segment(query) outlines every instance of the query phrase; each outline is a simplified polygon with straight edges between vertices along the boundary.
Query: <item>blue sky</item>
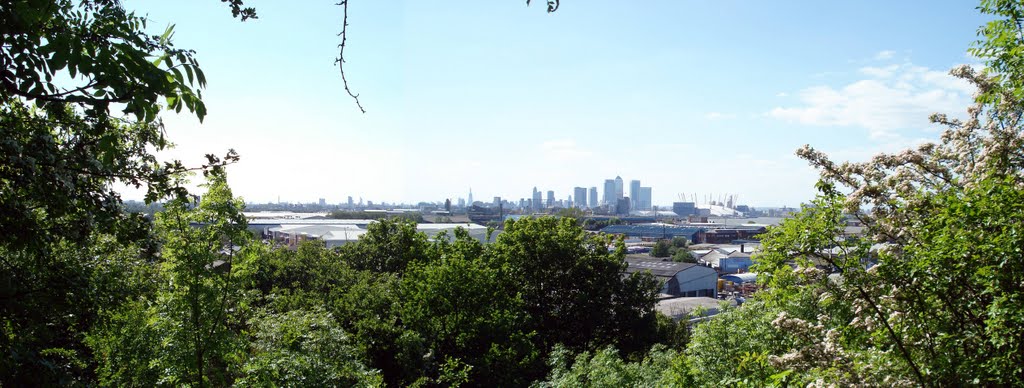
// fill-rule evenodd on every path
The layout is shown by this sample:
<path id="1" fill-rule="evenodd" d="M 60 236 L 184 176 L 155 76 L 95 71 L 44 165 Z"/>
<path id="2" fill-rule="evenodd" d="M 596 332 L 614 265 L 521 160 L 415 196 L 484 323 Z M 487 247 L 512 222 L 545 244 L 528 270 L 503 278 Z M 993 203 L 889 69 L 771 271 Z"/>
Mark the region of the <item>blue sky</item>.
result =
<path id="1" fill-rule="evenodd" d="M 169 137 L 179 146 L 163 156 L 199 163 L 203 154 L 236 149 L 243 159 L 228 170 L 233 190 L 248 201 L 343 201 L 348 196 L 376 201 L 440 201 L 464 197 L 471 186 L 476 199 L 528 198 L 534 185 L 564 200 L 575 186 L 597 186 L 617 175 L 652 186 L 655 205 L 670 204 L 680 194 L 739 194 L 741 202 L 757 206 L 794 206 L 812 197 L 816 173 L 792 153 L 807 143 L 841 160 L 862 160 L 875 154 L 938 138 L 939 129 L 926 122 L 931 111 L 958 114 L 970 100 L 971 88 L 945 74 L 956 64 L 979 62 L 964 55 L 983 19 L 967 1 L 899 2 L 878 1 L 818 2 L 564 1 L 558 13 L 546 14 L 542 2 L 528 8 L 522 0 L 452 2 L 351 0 L 346 75 L 368 111 L 362 115 L 344 92 L 334 61 L 342 10 L 331 1 L 246 1 L 259 12 L 259 19 L 240 24 L 221 2 L 212 0 L 154 1 L 125 0 L 125 7 L 150 16 L 153 31 L 175 23 L 175 45 L 194 49 L 210 83 L 203 94 L 210 112 L 204 123 L 186 115 L 164 114 Z"/>

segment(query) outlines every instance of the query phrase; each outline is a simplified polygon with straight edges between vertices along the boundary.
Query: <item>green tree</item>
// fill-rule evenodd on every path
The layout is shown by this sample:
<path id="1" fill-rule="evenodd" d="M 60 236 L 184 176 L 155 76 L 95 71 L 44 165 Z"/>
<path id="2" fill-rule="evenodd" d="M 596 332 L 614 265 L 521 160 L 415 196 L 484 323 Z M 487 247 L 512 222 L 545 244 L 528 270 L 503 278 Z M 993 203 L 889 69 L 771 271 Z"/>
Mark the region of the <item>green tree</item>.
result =
<path id="1" fill-rule="evenodd" d="M 178 199 L 168 202 L 165 212 L 158 214 L 157 224 L 162 240 L 162 256 L 167 277 L 165 285 L 158 293 L 155 306 L 156 310 L 155 330 L 162 339 L 158 358 L 152 361 L 162 370 L 161 383 L 202 386 L 209 385 L 224 385 L 232 380 L 225 367 L 230 355 L 237 351 L 237 332 L 230 327 L 235 324 L 231 311 L 236 310 L 238 285 L 232 269 L 236 255 L 246 248 L 251 236 L 246 227 L 242 201 L 233 197 L 222 171 L 216 170 L 208 176 L 207 191 L 199 203 Z"/>
<path id="2" fill-rule="evenodd" d="M 781 346 L 755 354 L 756 365 L 767 365 L 795 384 L 958 386 L 962 385 L 1017 386 L 1024 382 L 1021 354 L 1024 338 L 1017 328 L 1024 323 L 1020 283 L 1024 281 L 1024 258 L 1019 250 L 1024 204 L 1024 130 L 1019 121 L 1022 106 L 1020 54 L 1021 6 L 1013 1 L 982 1 L 981 10 L 999 17 L 978 31 L 982 37 L 973 52 L 991 64 L 990 70 L 980 72 L 964 65 L 951 72 L 979 87 L 979 97 L 963 121 L 938 114 L 931 121 L 947 128 L 938 144 L 927 144 L 896 154 L 881 154 L 863 163 L 837 163 L 807 146 L 797 153 L 821 171 L 820 196 L 793 219 L 767 231 L 755 270 L 764 275 L 765 290 L 756 297 L 768 308 L 755 321 L 768 321 L 785 336 Z M 857 239 L 843 236 L 844 214 L 856 218 L 866 226 L 865 234 Z M 739 371 L 736 377 L 767 384 L 764 372 Z M 689 361 L 696 365 L 704 357 L 696 356 Z"/>
<path id="3" fill-rule="evenodd" d="M 425 258 L 429 247 L 429 243 L 426 235 L 417 231 L 415 222 L 401 219 L 382 219 L 367 225 L 368 232 L 360 237 L 359 242 L 344 245 L 340 251 L 344 260 L 354 268 L 360 270 L 366 270 L 379 273 L 402 273 L 411 262 Z"/>
<path id="4" fill-rule="evenodd" d="M 325 248 L 322 242 L 306 241 L 295 250 L 258 246 L 258 252 L 245 256 L 238 269 L 240 281 L 246 285 L 246 303 L 269 314 L 280 314 L 295 310 L 313 311 L 321 308 L 334 319 L 340 328 L 351 335 L 351 340 L 367 367 L 379 370 L 386 384 L 392 386 L 410 385 L 423 375 L 425 351 L 422 338 L 417 333 L 406 328 L 400 316 L 401 286 L 400 279 L 393 273 L 378 273 L 353 269 L 344 258 L 345 252 L 337 252 Z M 374 229 L 367 234 L 382 233 L 387 229 Z"/>
<path id="5" fill-rule="evenodd" d="M 132 290 L 133 279 L 102 276 L 108 269 L 134 262 L 146 273 L 147 259 L 112 255 L 111 245 L 142 253 L 143 257 L 154 254 L 149 222 L 141 216 L 124 212 L 119 194 L 111 188 L 121 184 L 147 188 L 147 201 L 184 194 L 175 176 L 188 169 L 178 162 L 158 163 L 152 153 L 169 147 L 156 116 L 164 104 L 179 111 L 184 107 L 202 118 L 206 112 L 196 88 L 205 85 L 205 77 L 189 51 L 176 48 L 171 43 L 172 28 L 154 36 L 146 31 L 146 19 L 126 11 L 116 1 L 17 0 L 0 5 L 0 175 L 0 285 L 0 379 L 12 385 L 51 385 L 89 375 L 72 371 L 82 358 L 82 335 L 96 320 L 99 306 L 89 299 L 111 297 L 92 294 L 91 290 Z M 236 158 L 231 152 L 225 160 L 210 157 L 210 165 L 221 165 Z M 124 300 L 119 298 L 102 307 L 113 308 Z M 111 110 L 120 109 L 124 117 Z"/>
<path id="6" fill-rule="evenodd" d="M 132 295 L 132 301 L 105 311 L 101 323 L 88 332 L 87 342 L 96 353 L 98 378 L 101 383 L 112 385 L 146 385 L 163 384 L 200 386 L 229 384 L 235 378 L 228 370 L 228 366 L 240 350 L 237 326 L 246 323 L 239 319 L 244 308 L 239 303 L 239 284 L 233 270 L 237 255 L 245 255 L 251 236 L 247 230 L 241 201 L 232 197 L 222 170 L 216 169 L 208 175 L 207 191 L 200 202 L 180 197 L 166 204 L 166 211 L 157 215 L 157 234 L 160 238 L 160 265 L 154 281 L 160 286 L 154 291 Z"/>
<path id="7" fill-rule="evenodd" d="M 464 229 L 457 229 L 455 241 L 450 243 L 445 239 L 439 239 L 437 249 L 441 251 L 438 260 L 411 264 L 402 281 L 402 321 L 425 338 L 432 364 L 427 369 L 442 371 L 442 361 L 455 360 L 469 367 L 464 377 L 474 385 L 487 386 L 499 385 L 512 386 L 524 386 L 529 383 L 524 372 L 536 366 L 539 356 L 530 340 L 533 333 L 524 332 L 526 318 L 519 295 L 505 292 L 502 269 L 485 260 L 482 244 L 470 237 Z"/>
<path id="8" fill-rule="evenodd" d="M 548 379 L 536 386 L 544 387 L 659 387 L 676 386 L 673 376 L 668 372 L 677 352 L 658 346 L 652 349 L 640 362 L 629 362 L 620 357 L 617 350 L 611 347 L 606 347 L 592 353 L 588 351 L 580 353 L 573 357 L 571 352 L 562 347 L 557 347 L 552 353 L 549 361 L 552 366 L 552 371 Z"/>
<path id="9" fill-rule="evenodd" d="M 370 387 L 382 386 L 383 382 L 378 372 L 367 368 L 359 361 L 359 352 L 352 344 L 352 340 L 328 313 L 318 309 L 313 311 L 295 310 L 282 313 L 261 314 L 249 322 L 253 329 L 253 339 L 250 352 L 240 367 L 242 377 L 235 381 L 235 386 L 272 386 L 319 387 L 329 386 Z"/>
<path id="10" fill-rule="evenodd" d="M 672 250 L 673 246 L 669 240 L 660 240 L 655 243 L 650 252 L 651 257 L 661 258 L 670 257 L 672 256 Z"/>
<path id="11" fill-rule="evenodd" d="M 572 219 L 564 218 L 542 217 L 537 219 L 527 218 L 506 222 L 505 231 L 489 248 L 489 253 L 496 264 L 502 266 L 507 282 L 505 292 L 521 295 L 524 309 L 529 317 L 527 331 L 534 330 L 538 333 L 534 338 L 538 348 L 547 353 L 557 342 L 577 351 L 612 344 L 626 352 L 644 351 L 652 344 L 651 333 L 656 321 L 653 305 L 658 286 L 656 281 L 647 273 L 625 276 L 624 246 L 619 242 L 612 248 L 611 237 L 588 234 Z"/>
<path id="12" fill-rule="evenodd" d="M 693 263 L 697 263 L 697 259 L 693 255 L 688 249 L 682 248 L 684 249 L 676 249 L 672 256 L 672 260 L 675 262 Z"/>

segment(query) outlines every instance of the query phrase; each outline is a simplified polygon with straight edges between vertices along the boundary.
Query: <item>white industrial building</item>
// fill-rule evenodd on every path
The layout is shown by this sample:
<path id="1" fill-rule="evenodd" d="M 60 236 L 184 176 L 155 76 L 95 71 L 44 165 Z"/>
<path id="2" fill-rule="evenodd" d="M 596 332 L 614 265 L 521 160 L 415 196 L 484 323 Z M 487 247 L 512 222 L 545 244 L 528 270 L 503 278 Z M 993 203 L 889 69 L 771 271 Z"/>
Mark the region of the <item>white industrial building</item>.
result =
<path id="1" fill-rule="evenodd" d="M 361 236 L 367 233 L 369 225 L 377 221 L 373 220 L 313 219 L 254 219 L 249 221 L 249 229 L 256 234 L 284 245 L 293 247 L 306 240 L 322 240 L 328 248 L 341 246 L 351 242 L 358 241 Z M 466 230 L 472 238 L 482 242 L 487 242 L 488 234 L 487 227 L 478 224 L 468 223 L 421 223 L 416 226 L 418 231 L 426 234 L 428 238 L 433 239 L 445 233 L 446 238 L 450 239 L 454 237 L 455 230 L 460 228 Z M 491 237 L 492 242 L 498 233 L 496 230 Z"/>

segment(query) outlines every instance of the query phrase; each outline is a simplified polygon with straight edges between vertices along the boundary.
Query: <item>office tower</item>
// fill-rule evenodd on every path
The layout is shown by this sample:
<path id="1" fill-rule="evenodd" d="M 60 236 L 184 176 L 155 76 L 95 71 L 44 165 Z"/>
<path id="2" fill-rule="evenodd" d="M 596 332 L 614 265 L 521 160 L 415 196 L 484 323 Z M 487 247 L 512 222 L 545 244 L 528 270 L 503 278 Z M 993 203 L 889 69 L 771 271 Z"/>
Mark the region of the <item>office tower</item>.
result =
<path id="1" fill-rule="evenodd" d="M 630 206 L 630 201 L 628 197 L 624 197 L 616 201 L 615 212 L 618 215 L 629 215 L 630 211 L 631 211 Z"/>
<path id="2" fill-rule="evenodd" d="M 352 195 L 347 197 L 347 202 L 348 208 L 353 208 L 354 204 Z"/>
<path id="3" fill-rule="evenodd" d="M 598 206 L 598 192 L 597 187 L 591 187 L 589 190 L 588 202 L 589 208 L 597 208 Z"/>
<path id="4" fill-rule="evenodd" d="M 635 202 L 637 205 L 637 210 L 651 210 L 652 206 L 652 196 L 651 187 L 639 187 L 639 198 Z"/>
<path id="5" fill-rule="evenodd" d="M 629 197 L 631 200 L 631 208 L 635 210 L 645 210 L 640 208 L 639 203 L 641 197 L 640 193 L 641 183 L 639 180 L 631 180 L 629 188 Z"/>
<path id="6" fill-rule="evenodd" d="M 604 183 L 603 202 L 604 205 L 608 205 L 615 206 L 617 198 L 616 199 L 615 183 L 615 179 L 606 179 Z"/>
<path id="7" fill-rule="evenodd" d="M 319 198 L 318 205 L 322 207 L 326 206 L 326 202 L 325 198 Z"/>
<path id="8" fill-rule="evenodd" d="M 533 188 L 532 205 L 532 209 L 535 211 L 539 211 L 542 207 L 542 200 L 541 196 L 542 196 L 541 192 L 535 187 Z"/>
<path id="9" fill-rule="evenodd" d="M 472 191 L 471 187 L 469 190 L 468 198 L 468 202 L 470 206 L 474 203 Z"/>
<path id="10" fill-rule="evenodd" d="M 496 207 L 500 206 L 502 201 L 500 196 L 495 196 L 494 198 L 493 196 L 493 201 L 492 203 L 494 207 Z"/>
<path id="11" fill-rule="evenodd" d="M 574 187 L 574 196 L 575 202 L 574 200 L 575 207 L 580 208 L 587 208 L 587 189 L 583 187 Z"/>
<path id="12" fill-rule="evenodd" d="M 550 190 L 548 191 L 547 192 L 547 208 L 552 208 L 555 206 L 555 202 L 554 191 Z"/>
<path id="13" fill-rule="evenodd" d="M 623 198 L 624 196 L 624 182 L 620 175 L 615 178 L 615 195 L 616 195 L 615 199 L 616 201 Z"/>

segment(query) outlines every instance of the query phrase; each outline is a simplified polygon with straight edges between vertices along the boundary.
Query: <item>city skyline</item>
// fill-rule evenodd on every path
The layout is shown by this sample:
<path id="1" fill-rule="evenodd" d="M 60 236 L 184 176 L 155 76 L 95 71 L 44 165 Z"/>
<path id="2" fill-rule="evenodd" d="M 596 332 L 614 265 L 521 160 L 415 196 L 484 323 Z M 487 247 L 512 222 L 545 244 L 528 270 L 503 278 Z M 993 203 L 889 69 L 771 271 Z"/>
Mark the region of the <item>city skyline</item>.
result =
<path id="1" fill-rule="evenodd" d="M 201 165 L 205 154 L 237 150 L 242 160 L 228 169 L 232 190 L 249 201 L 340 202 L 350 195 L 388 203 L 456 198 L 472 185 L 478 198 L 522 198 L 522 190 L 536 185 L 567 194 L 576 183 L 597 187 L 610 173 L 642 179 L 653 190 L 654 204 L 671 203 L 679 193 L 740 193 L 751 206 L 794 206 L 813 198 L 817 174 L 793 153 L 807 143 L 840 160 L 865 160 L 880 151 L 895 151 L 940 136 L 927 117 L 935 111 L 960 116 L 970 101 L 971 88 L 945 74 L 956 64 L 979 62 L 964 53 L 983 21 L 970 2 L 936 1 L 927 5 L 873 1 L 851 3 L 791 2 L 783 4 L 685 3 L 659 0 L 638 8 L 611 1 L 564 4 L 554 15 L 516 1 L 456 3 L 360 2 L 352 3 L 346 66 L 348 79 L 368 111 L 362 115 L 345 92 L 335 65 L 339 9 L 331 3 L 260 3 L 260 18 L 242 24 L 224 17 L 220 2 L 165 3 L 128 0 L 125 6 L 155 17 L 150 24 L 155 34 L 175 23 L 175 45 L 192 48 L 210 83 L 202 93 L 209 112 L 203 124 L 190 115 L 162 114 L 168 138 L 178 147 L 159 156 Z M 142 199 L 142 191 L 123 189 L 124 198 Z"/>

